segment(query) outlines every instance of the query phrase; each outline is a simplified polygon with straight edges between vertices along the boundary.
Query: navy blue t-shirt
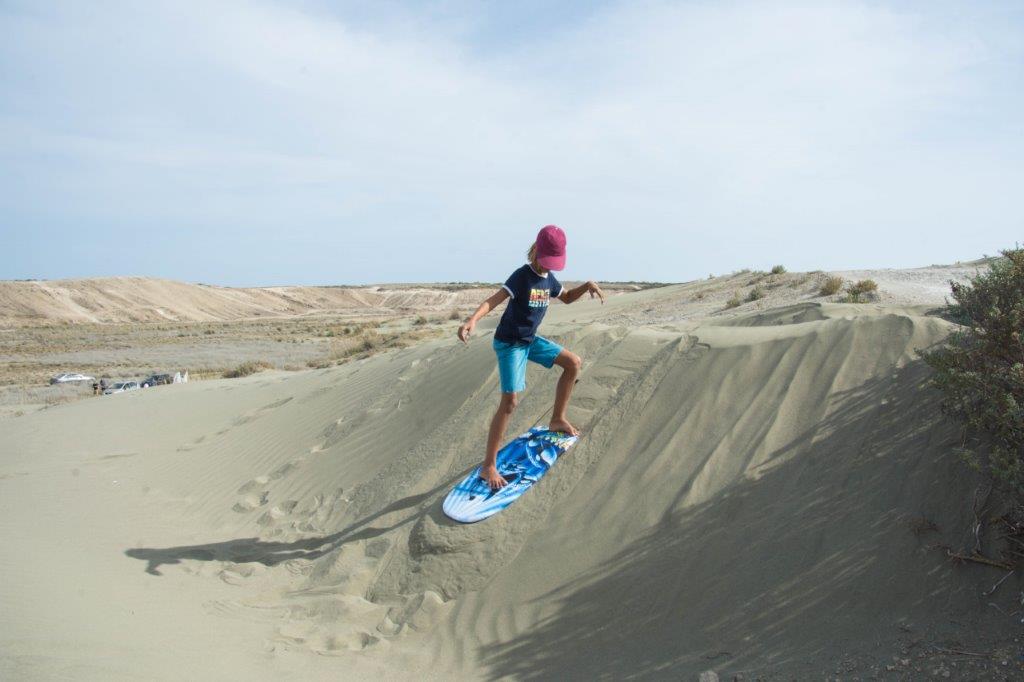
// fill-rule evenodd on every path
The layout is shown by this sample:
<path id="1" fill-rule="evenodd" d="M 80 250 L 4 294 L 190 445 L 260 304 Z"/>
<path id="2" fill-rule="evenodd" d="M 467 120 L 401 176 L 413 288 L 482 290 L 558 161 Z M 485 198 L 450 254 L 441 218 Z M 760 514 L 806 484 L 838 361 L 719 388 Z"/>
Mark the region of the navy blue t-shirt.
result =
<path id="1" fill-rule="evenodd" d="M 510 294 L 510 299 L 495 332 L 495 339 L 509 343 L 528 343 L 532 342 L 543 319 L 551 298 L 557 298 L 562 292 L 562 286 L 552 273 L 541 276 L 534 271 L 530 264 L 526 264 L 512 273 L 502 287 Z"/>

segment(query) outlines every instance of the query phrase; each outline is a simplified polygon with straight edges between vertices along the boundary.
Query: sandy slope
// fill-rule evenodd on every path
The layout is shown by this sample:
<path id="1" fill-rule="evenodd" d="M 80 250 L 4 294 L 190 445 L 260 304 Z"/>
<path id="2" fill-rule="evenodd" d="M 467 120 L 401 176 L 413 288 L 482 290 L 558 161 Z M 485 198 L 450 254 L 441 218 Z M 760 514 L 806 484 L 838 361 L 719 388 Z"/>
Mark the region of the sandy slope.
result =
<path id="1" fill-rule="evenodd" d="M 481 456 L 481 443 L 498 391 L 487 331 L 465 347 L 446 339 L 326 370 L 207 382 L 80 402 L 0 422 L 0 574 L 0 678 L 16 678 L 307 679 L 359 675 L 397 679 L 619 679 L 623 677 L 693 679 L 705 669 L 819 679 L 843 659 L 877 671 L 906 640 L 968 639 L 1009 622 L 986 602 L 1009 606 L 1021 583 L 1015 575 L 994 597 L 979 597 L 1000 575 L 978 566 L 953 567 L 932 543 L 961 544 L 968 524 L 962 503 L 974 484 L 951 452 L 956 427 L 941 420 L 916 353 L 947 334 L 948 324 L 921 307 L 803 302 L 772 308 L 747 305 L 730 315 L 682 314 L 709 304 L 684 285 L 552 309 L 546 331 L 584 356 L 584 374 L 569 415 L 587 435 L 527 497 L 495 518 L 469 527 L 450 523 L 440 512 L 441 497 Z M 534 368 L 512 429 L 519 432 L 546 414 L 556 375 Z M 659 324 L 620 323 L 645 309 Z M 917 536 L 910 527 L 924 517 L 939 529 Z M 673 323 L 661 312 L 683 310 Z"/>

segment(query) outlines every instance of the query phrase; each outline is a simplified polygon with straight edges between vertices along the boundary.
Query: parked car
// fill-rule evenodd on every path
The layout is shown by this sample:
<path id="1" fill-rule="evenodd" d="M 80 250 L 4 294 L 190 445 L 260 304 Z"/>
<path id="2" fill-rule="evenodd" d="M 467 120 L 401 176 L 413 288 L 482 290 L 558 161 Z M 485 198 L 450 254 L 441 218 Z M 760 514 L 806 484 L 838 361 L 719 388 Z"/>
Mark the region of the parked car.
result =
<path id="1" fill-rule="evenodd" d="M 50 384 L 74 383 L 81 382 L 94 382 L 95 378 L 90 376 L 78 373 L 63 373 L 50 378 Z"/>
<path id="2" fill-rule="evenodd" d="M 140 382 L 143 387 L 170 384 L 173 382 L 173 377 L 169 374 L 153 374 Z"/>
<path id="3" fill-rule="evenodd" d="M 114 383 L 111 387 L 104 391 L 104 395 L 108 395 L 130 391 L 139 389 L 140 387 L 137 381 L 128 381 L 126 382 L 120 382 Z"/>

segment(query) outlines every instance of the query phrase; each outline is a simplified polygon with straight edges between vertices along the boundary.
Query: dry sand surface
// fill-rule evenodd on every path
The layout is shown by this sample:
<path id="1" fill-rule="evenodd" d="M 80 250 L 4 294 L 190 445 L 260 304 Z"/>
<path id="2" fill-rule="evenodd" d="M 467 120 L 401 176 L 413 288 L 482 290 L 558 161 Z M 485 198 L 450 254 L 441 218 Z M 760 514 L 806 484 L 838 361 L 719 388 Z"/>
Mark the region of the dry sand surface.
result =
<path id="1" fill-rule="evenodd" d="M 583 356 L 584 370 L 569 413 L 585 436 L 535 489 L 503 513 L 478 525 L 455 525 L 439 512 L 446 491 L 477 462 L 499 390 L 487 328 L 466 347 L 447 337 L 325 369 L 202 382 L 62 405 L 0 422 L 0 679 L 692 679 L 712 669 L 723 679 L 919 679 L 1021 679 L 1020 652 L 1002 636 L 1019 628 L 1020 575 L 1014 574 L 991 595 L 981 595 L 1005 574 L 988 566 L 951 564 L 939 544 L 961 547 L 969 540 L 975 482 L 953 453 L 957 428 L 941 418 L 918 352 L 944 337 L 951 325 L 930 312 L 942 298 L 901 300 L 883 285 L 882 302 L 857 305 L 815 298 L 816 277 L 746 275 L 617 295 L 604 306 L 589 301 L 552 308 L 544 331 Z M 510 431 L 522 432 L 549 409 L 557 374 L 534 367 Z M 760 282 L 772 296 L 725 311 L 721 301 Z"/>

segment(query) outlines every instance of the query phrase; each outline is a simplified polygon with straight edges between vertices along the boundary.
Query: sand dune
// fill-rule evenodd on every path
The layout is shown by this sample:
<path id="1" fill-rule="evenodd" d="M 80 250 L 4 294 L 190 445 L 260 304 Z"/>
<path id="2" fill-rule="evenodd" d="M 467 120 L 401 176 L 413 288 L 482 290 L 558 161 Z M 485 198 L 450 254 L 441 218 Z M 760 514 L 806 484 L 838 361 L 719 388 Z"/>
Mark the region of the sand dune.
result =
<path id="1" fill-rule="evenodd" d="M 5 451 L 0 462 L 2 517 L 0 671 L 3 677 L 313 678 L 362 675 L 398 679 L 694 679 L 702 670 L 815 680 L 845 664 L 866 678 L 912 641 L 966 640 L 1003 622 L 989 601 L 1011 610 L 1018 577 L 993 597 L 978 596 L 999 577 L 983 567 L 951 565 L 934 543 L 959 544 L 970 523 L 963 504 L 975 484 L 952 452 L 957 430 L 940 416 L 917 352 L 948 334 L 949 325 L 922 306 L 796 302 L 790 305 L 668 320 L 662 312 L 692 300 L 692 287 L 681 285 L 552 309 L 546 332 L 584 357 L 584 370 L 569 417 L 585 430 L 579 445 L 525 498 L 487 522 L 466 526 L 448 521 L 439 511 L 443 496 L 481 457 L 482 442 L 498 390 L 487 330 L 465 347 L 448 338 L 324 370 L 206 382 L 60 406 L 0 423 Z M 511 430 L 522 431 L 546 415 L 557 376 L 533 367 Z M 658 324 L 621 324 L 637 310 L 652 310 Z M 923 518 L 936 529 L 913 533 Z"/>
<path id="2" fill-rule="evenodd" d="M 303 315 L 360 310 L 378 314 L 400 310 L 447 310 L 476 303 L 481 296 L 480 291 L 471 289 L 453 290 L 420 285 L 398 285 L 359 287 L 308 287 L 304 286 L 241 288 L 223 287 L 144 277 L 113 277 L 70 280 L 34 281 L 0 281 L 0 319 L 8 323 L 149 322 L 176 321 L 180 322 L 223 321 L 260 317 Z"/>

